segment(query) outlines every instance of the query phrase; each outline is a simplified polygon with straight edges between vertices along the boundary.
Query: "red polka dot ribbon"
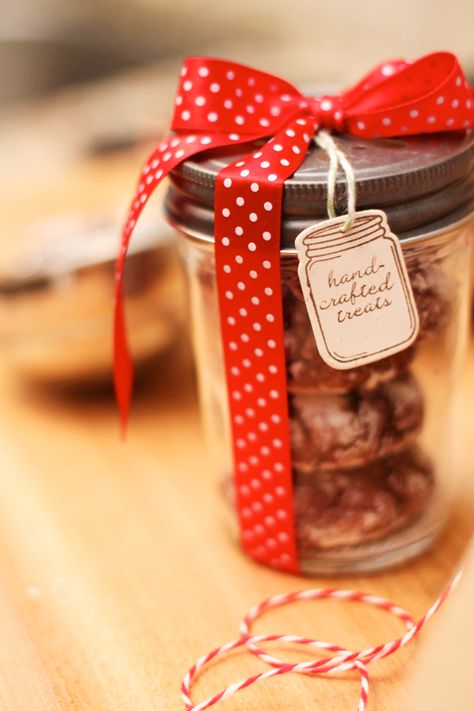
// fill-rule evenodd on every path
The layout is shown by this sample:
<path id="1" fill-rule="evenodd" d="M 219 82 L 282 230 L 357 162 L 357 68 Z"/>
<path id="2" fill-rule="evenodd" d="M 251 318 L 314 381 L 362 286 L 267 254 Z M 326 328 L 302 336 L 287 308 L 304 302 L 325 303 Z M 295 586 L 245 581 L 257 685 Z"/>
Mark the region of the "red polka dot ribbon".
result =
<path id="1" fill-rule="evenodd" d="M 202 151 L 267 138 L 267 142 L 244 159 L 225 167 L 217 177 L 215 193 L 215 248 L 222 337 L 233 439 L 235 485 L 242 544 L 247 553 L 261 562 L 293 572 L 298 569 L 294 530 L 279 257 L 283 184 L 302 164 L 312 137 L 321 127 L 366 138 L 395 136 L 464 129 L 474 126 L 474 95 L 454 54 L 443 52 L 428 55 L 412 63 L 400 60 L 382 63 L 349 90 L 333 96 L 306 97 L 285 80 L 232 62 L 199 57 L 187 58 L 182 69 L 170 133 L 155 150 L 145 164 L 123 229 L 121 250 L 116 269 L 114 368 L 116 391 L 123 430 L 126 426 L 133 376 L 125 329 L 122 282 L 127 247 L 138 217 L 159 182 L 180 163 Z"/>

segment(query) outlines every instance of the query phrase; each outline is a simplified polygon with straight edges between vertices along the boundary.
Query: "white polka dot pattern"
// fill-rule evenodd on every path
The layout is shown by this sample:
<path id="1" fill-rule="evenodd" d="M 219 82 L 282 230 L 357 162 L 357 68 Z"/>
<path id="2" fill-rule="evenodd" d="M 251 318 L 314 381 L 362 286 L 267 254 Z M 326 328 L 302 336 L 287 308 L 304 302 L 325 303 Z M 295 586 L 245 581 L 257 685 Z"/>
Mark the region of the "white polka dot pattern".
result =
<path id="1" fill-rule="evenodd" d="M 190 122 L 202 130 L 221 130 L 246 135 L 260 133 L 271 135 L 282 128 L 297 109 L 305 109 L 317 120 L 320 127 L 367 137 L 405 135 L 466 128 L 474 124 L 473 92 L 466 81 L 455 55 L 445 52 L 438 52 L 424 57 L 413 63 L 400 60 L 383 63 L 370 72 L 351 89 L 337 96 L 305 97 L 290 84 L 276 77 L 239 65 L 218 60 L 192 58 L 187 61 L 187 73 L 182 77 L 177 96 L 173 126 L 174 130 L 189 130 Z M 273 150 L 280 152 L 280 144 L 276 143 Z"/>
<path id="2" fill-rule="evenodd" d="M 407 135 L 469 128 L 474 125 L 474 114 L 466 103 L 472 101 L 473 93 L 455 56 L 446 52 L 438 52 L 426 56 L 412 63 L 401 61 L 383 63 L 368 74 L 352 89 L 342 96 L 342 108 L 344 115 L 344 127 L 347 132 L 364 137 Z M 467 107 L 467 112 L 458 112 L 461 106 Z"/>
<path id="3" fill-rule="evenodd" d="M 125 323 L 122 282 L 124 269 L 129 243 L 137 222 L 146 204 L 159 183 L 180 163 L 195 154 L 207 150 L 227 146 L 231 143 L 248 142 L 248 136 L 224 133 L 209 133 L 197 130 L 191 132 L 167 135 L 153 152 L 144 165 L 122 232 L 121 246 L 116 265 L 115 282 L 114 349 L 114 376 L 116 397 L 120 414 L 122 433 L 126 430 L 133 378 L 133 370 L 128 345 Z M 265 135 L 260 132 L 259 137 Z"/>
<path id="4" fill-rule="evenodd" d="M 288 570 L 297 570 L 293 516 L 280 281 L 279 246 L 282 184 L 302 163 L 311 138 L 320 127 L 367 138 L 404 135 L 474 127 L 474 95 L 455 56 L 444 51 L 425 56 L 413 63 L 398 60 L 381 64 L 351 89 L 337 96 L 306 97 L 285 80 L 235 63 L 199 57 L 187 59 L 181 71 L 172 124 L 173 133 L 164 139 L 146 162 L 123 229 L 121 250 L 117 261 L 116 276 L 114 342 L 114 376 L 123 430 L 126 426 L 133 375 L 126 335 L 122 287 L 123 270 L 129 241 L 142 210 L 159 182 L 176 166 L 199 152 L 273 136 L 268 144 L 223 170 L 216 181 L 215 235 L 220 307 L 234 441 L 237 498 L 243 545 L 251 555 L 261 561 Z"/>
<path id="5" fill-rule="evenodd" d="M 292 497 L 292 483 L 286 389 L 286 370 L 282 335 L 283 329 L 280 281 L 280 231 L 282 188 L 285 179 L 297 169 L 307 149 L 314 127 L 314 120 L 301 112 L 287 125 L 291 131 L 282 131 L 246 159 L 230 165 L 219 174 L 216 185 L 215 204 L 215 237 L 216 265 L 231 422 L 234 444 L 235 483 L 243 548 L 253 557 L 282 569 L 295 570 L 296 554 Z M 280 153 L 288 156 L 288 165 L 281 165 Z"/>

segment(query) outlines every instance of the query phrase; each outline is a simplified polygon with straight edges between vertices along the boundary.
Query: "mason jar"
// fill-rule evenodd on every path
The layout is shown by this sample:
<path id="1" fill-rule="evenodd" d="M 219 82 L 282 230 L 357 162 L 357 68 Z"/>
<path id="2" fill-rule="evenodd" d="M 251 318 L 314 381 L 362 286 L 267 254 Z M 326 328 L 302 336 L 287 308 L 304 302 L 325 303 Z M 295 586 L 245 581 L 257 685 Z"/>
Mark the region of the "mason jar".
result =
<path id="1" fill-rule="evenodd" d="M 352 164 L 356 176 L 358 210 L 373 208 L 385 211 L 392 232 L 400 239 L 420 322 L 417 338 L 410 347 L 386 358 L 344 371 L 327 366 L 318 353 L 297 273 L 298 259 L 294 244 L 299 232 L 327 218 L 327 156 L 313 145 L 300 168 L 284 185 L 280 256 L 295 529 L 300 571 L 311 574 L 373 571 L 409 560 L 433 545 L 448 517 L 458 478 L 456 465 L 453 410 L 466 343 L 469 306 L 469 251 L 474 222 L 474 133 L 455 132 L 415 137 L 365 140 L 343 135 L 335 137 Z M 221 488 L 231 511 L 234 505 L 232 440 L 220 330 L 213 238 L 213 210 L 215 177 L 222 168 L 248 154 L 259 143 L 222 152 L 205 153 L 182 164 L 172 174 L 166 201 L 166 214 L 179 233 L 188 279 L 194 346 L 203 416 Z M 347 202 L 344 174 L 337 174 L 336 204 L 341 215 Z"/>

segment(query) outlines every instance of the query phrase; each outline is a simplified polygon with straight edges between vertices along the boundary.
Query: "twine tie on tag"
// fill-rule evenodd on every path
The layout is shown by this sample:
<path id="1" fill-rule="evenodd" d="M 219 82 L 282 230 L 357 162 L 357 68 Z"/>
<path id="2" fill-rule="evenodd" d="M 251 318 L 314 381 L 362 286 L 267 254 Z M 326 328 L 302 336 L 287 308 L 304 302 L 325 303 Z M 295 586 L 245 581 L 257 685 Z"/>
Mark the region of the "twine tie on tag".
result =
<path id="1" fill-rule="evenodd" d="M 329 158 L 329 167 L 327 187 L 327 210 L 329 218 L 336 218 L 335 202 L 336 182 L 338 169 L 340 164 L 345 174 L 347 189 L 347 217 L 342 229 L 345 233 L 350 230 L 354 222 L 356 207 L 356 182 L 353 169 L 348 158 L 329 133 L 325 130 L 321 130 L 316 134 L 314 139 L 317 145 L 327 153 Z"/>

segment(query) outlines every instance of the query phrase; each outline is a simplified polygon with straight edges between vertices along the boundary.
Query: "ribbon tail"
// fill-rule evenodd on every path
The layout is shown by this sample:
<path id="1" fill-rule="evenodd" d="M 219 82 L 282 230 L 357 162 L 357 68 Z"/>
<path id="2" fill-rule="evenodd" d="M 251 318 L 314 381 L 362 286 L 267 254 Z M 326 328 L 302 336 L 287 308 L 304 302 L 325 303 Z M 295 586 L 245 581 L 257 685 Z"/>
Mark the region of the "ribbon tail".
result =
<path id="1" fill-rule="evenodd" d="M 215 249 L 218 299 L 229 411 L 233 445 L 234 482 L 242 545 L 245 551 L 256 560 L 290 572 L 299 570 L 294 516 L 285 357 L 283 337 L 284 331 L 280 264 L 280 236 L 282 203 L 284 182 L 302 163 L 314 131 L 315 122 L 312 116 L 301 110 L 275 136 L 253 153 L 223 168 L 217 177 L 215 195 Z M 278 523 L 279 536 L 273 537 L 273 527 Z"/>
<path id="2" fill-rule="evenodd" d="M 115 283 L 114 328 L 113 353 L 114 367 L 114 384 L 119 413 L 122 437 L 126 434 L 134 376 L 134 370 L 127 335 L 123 282 L 126 257 L 130 241 L 137 222 L 147 202 L 163 179 L 178 165 L 193 155 L 214 148 L 219 148 L 236 143 L 242 143 L 261 137 L 261 133 L 254 136 L 231 136 L 222 133 L 206 134 L 181 132 L 168 135 L 156 148 L 145 163 L 137 187 L 136 192 L 123 227 L 120 252 L 116 262 Z"/>
<path id="3" fill-rule="evenodd" d="M 134 377 L 134 371 L 128 342 L 125 315 L 122 276 L 126 253 L 126 248 L 121 251 L 117 264 L 115 287 L 114 339 L 114 379 L 115 395 L 119 410 L 121 437 L 125 439 L 127 429 L 131 395 Z"/>
<path id="4" fill-rule="evenodd" d="M 136 224 L 146 204 L 158 185 L 178 161 L 171 161 L 169 166 L 157 168 L 164 162 L 161 155 L 168 147 L 169 136 L 158 145 L 144 165 L 137 187 L 136 192 L 123 227 L 120 251 L 116 261 L 114 303 L 113 365 L 115 395 L 119 411 L 121 438 L 125 439 L 127 428 L 134 377 L 134 369 L 127 334 L 123 281 L 125 265 L 129 245 Z"/>

